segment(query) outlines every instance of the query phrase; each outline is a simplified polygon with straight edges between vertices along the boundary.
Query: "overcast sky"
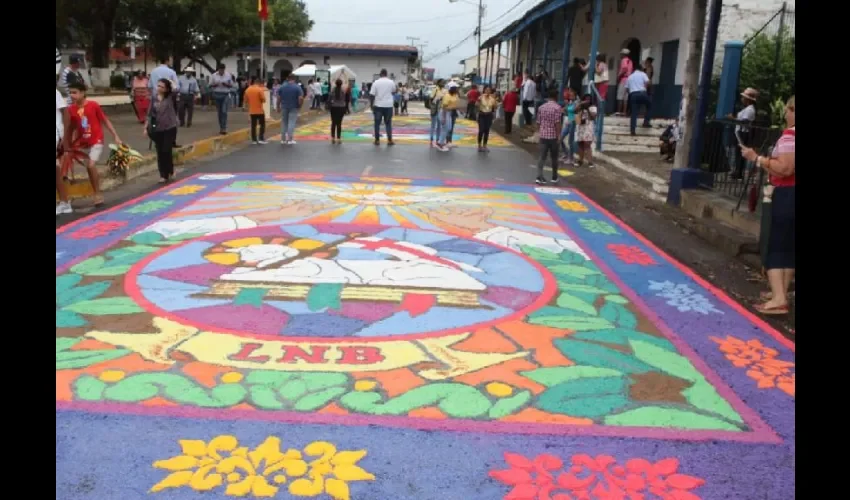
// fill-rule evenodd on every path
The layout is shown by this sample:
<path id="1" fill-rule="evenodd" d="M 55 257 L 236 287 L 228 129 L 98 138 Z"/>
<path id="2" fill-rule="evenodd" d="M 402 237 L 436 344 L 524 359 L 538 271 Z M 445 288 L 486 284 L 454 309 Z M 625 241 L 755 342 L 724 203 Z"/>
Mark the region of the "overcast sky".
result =
<path id="1" fill-rule="evenodd" d="M 474 36 L 447 54 L 431 59 L 433 55 L 444 51 L 472 33 L 477 25 L 477 0 L 462 0 L 453 4 L 446 0 L 383 0 L 375 2 L 342 2 L 338 0 L 307 0 L 308 13 L 316 24 L 306 39 L 316 42 L 336 42 L 410 45 L 406 37 L 419 37 L 415 44 L 428 43 L 424 48 L 425 67 L 435 67 L 437 75 L 444 77 L 461 70 L 460 60 L 475 55 L 476 47 Z M 485 0 L 482 41 L 488 38 L 523 14 L 541 0 Z M 500 17 L 517 4 L 507 15 Z"/>

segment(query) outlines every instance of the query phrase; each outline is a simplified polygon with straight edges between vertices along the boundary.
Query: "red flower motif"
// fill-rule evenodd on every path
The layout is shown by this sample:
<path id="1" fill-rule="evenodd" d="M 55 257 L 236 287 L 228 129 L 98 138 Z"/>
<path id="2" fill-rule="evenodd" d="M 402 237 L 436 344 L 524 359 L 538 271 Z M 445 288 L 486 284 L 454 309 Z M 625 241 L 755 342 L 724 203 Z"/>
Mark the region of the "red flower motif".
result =
<path id="1" fill-rule="evenodd" d="M 443 180 L 444 185 L 449 186 L 463 187 L 472 188 L 491 189 L 496 187 L 496 183 L 488 182 L 473 181 L 459 180 Z"/>
<path id="2" fill-rule="evenodd" d="M 70 234 L 69 237 L 75 239 L 92 239 L 104 236 L 127 225 L 127 221 L 100 221 L 77 230 Z"/>
<path id="3" fill-rule="evenodd" d="M 510 468 L 505 470 L 493 470 L 488 475 L 501 483 L 512 486 L 512 490 L 505 496 L 503 500 L 588 500 L 595 499 L 618 500 L 633 500 L 644 499 L 647 494 L 670 500 L 699 500 L 699 496 L 690 491 L 704 484 L 704 479 L 678 473 L 679 461 L 675 458 L 666 458 L 654 463 L 642 458 L 631 459 L 621 466 L 614 457 L 606 455 L 591 456 L 586 454 L 577 454 L 570 458 L 570 468 L 562 471 L 564 463 L 557 457 L 545 453 L 531 460 L 521 455 L 505 452 L 504 457 Z M 553 473 L 560 471 L 553 481 Z"/>
<path id="4" fill-rule="evenodd" d="M 654 259 L 649 255 L 643 251 L 640 247 L 621 244 L 609 244 L 607 247 L 619 260 L 627 264 L 636 264 L 644 266 L 656 264 L 655 263 Z"/>

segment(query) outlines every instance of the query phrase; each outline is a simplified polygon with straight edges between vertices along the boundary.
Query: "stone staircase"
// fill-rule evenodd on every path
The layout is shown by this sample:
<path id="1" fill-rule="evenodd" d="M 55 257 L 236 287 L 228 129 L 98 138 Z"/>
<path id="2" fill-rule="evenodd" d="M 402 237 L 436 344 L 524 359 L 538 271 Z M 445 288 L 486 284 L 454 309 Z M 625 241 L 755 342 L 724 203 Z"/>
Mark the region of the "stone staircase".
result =
<path id="1" fill-rule="evenodd" d="M 651 120 L 651 128 L 641 128 L 641 119 L 639 118 L 635 136 L 630 136 L 629 124 L 630 118 L 611 115 L 604 118 L 603 127 L 603 152 L 651 153 L 658 156 L 658 144 L 659 138 L 663 131 L 674 120 L 664 119 Z"/>

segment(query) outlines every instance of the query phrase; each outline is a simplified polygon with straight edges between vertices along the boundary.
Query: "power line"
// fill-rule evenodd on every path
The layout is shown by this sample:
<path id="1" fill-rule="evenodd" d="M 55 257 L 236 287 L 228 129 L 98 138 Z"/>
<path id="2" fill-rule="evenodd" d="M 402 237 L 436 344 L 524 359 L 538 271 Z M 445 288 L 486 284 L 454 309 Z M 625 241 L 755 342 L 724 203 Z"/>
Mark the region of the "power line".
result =
<path id="1" fill-rule="evenodd" d="M 491 30 L 494 23 L 503 18 L 517 8 L 522 4 L 528 0 L 521 0 L 515 4 L 501 15 L 488 22 L 492 27 L 484 27 L 484 30 Z"/>
<path id="2" fill-rule="evenodd" d="M 458 17 L 458 15 L 469 12 L 461 12 L 432 18 L 415 20 L 401 21 L 366 22 L 321 22 L 318 24 L 337 25 L 388 25 L 409 24 L 413 24 L 433 21 Z"/>
<path id="3" fill-rule="evenodd" d="M 426 60 L 423 62 L 427 63 L 433 60 L 449 53 L 453 50 L 457 48 L 468 40 L 476 35 L 476 31 L 475 30 L 463 39 L 448 47 L 443 51 L 433 54 Z"/>

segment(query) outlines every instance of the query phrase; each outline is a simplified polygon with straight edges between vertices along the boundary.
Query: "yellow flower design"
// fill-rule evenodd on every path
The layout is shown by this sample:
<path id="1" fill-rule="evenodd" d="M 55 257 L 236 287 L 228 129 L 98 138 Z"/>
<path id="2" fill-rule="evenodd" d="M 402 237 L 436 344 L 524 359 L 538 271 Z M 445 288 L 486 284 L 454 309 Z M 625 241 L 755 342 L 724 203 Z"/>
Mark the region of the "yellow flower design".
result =
<path id="1" fill-rule="evenodd" d="M 380 177 L 370 177 L 361 177 L 360 180 L 366 182 L 396 183 L 400 183 L 409 184 L 413 180 L 404 178 Z"/>
<path id="2" fill-rule="evenodd" d="M 180 440 L 182 454 L 169 459 L 153 462 L 155 468 L 171 471 L 169 475 L 151 488 L 150 492 L 155 493 L 171 488 L 188 487 L 199 492 L 212 490 L 226 484 L 225 495 L 239 497 L 251 496 L 257 498 L 274 497 L 282 485 L 289 483 L 289 493 L 298 496 L 311 497 L 326 493 L 336 500 L 350 500 L 349 481 L 375 480 L 375 476 L 356 465 L 366 454 L 366 450 L 350 451 L 338 451 L 333 444 L 326 442 L 313 442 L 306 446 L 303 452 L 293 449 L 282 452 L 280 438 L 271 436 L 253 450 L 240 446 L 236 437 L 228 435 L 214 437 L 208 444 L 201 440 Z M 317 457 L 307 464 L 303 456 Z"/>
<path id="3" fill-rule="evenodd" d="M 555 202 L 558 206 L 564 210 L 568 211 L 577 212 L 588 212 L 588 208 L 582 203 L 577 201 L 563 200 L 556 200 Z"/>
<path id="4" fill-rule="evenodd" d="M 204 189 L 206 187 L 202 185 L 187 185 L 174 189 L 168 192 L 168 194 L 175 195 L 187 195 L 196 193 Z"/>

